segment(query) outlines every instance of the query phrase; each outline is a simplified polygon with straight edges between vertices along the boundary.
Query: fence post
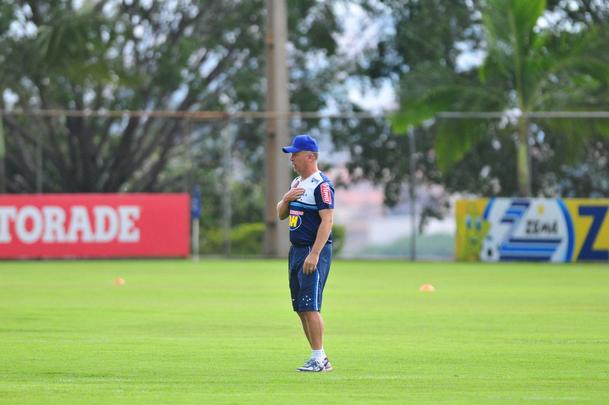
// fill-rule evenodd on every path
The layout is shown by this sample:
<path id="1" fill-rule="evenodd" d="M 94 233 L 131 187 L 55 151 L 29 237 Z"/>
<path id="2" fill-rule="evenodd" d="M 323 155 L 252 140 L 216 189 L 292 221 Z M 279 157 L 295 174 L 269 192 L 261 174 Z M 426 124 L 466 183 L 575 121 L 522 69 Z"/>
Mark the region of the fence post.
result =
<path id="1" fill-rule="evenodd" d="M 416 238 L 417 234 L 416 217 L 416 155 L 415 132 L 412 128 L 408 134 L 410 154 L 410 176 L 409 187 L 410 209 L 411 220 L 410 257 L 411 261 L 416 261 Z"/>
<path id="2" fill-rule="evenodd" d="M 229 257 L 231 253 L 231 229 L 232 207 L 232 201 L 231 197 L 232 189 L 231 156 L 232 143 L 231 130 L 231 122 L 230 118 L 227 118 L 222 132 L 223 150 L 223 181 L 225 188 L 224 192 L 222 194 L 223 218 L 224 256 Z"/>
<path id="3" fill-rule="evenodd" d="M 199 256 L 200 224 L 201 208 L 201 199 L 200 186 L 197 184 L 193 189 L 191 199 L 191 216 L 192 232 L 191 236 L 192 254 L 192 261 L 199 262 Z"/>
<path id="4" fill-rule="evenodd" d="M 3 126 L 4 124 L 4 115 L 0 113 L 0 193 L 6 193 L 6 167 L 5 163 L 6 151 Z"/>
<path id="5" fill-rule="evenodd" d="M 42 132 L 38 131 L 36 146 L 36 193 L 40 195 L 43 191 L 43 178 L 42 180 L 43 172 L 42 164 L 43 152 L 42 143 L 43 141 L 42 136 Z"/>
<path id="6" fill-rule="evenodd" d="M 202 206 L 201 201 L 201 192 L 199 184 L 194 185 L 194 169 L 192 153 L 192 145 L 193 141 L 192 128 L 192 123 L 190 119 L 186 119 L 186 129 L 185 142 L 187 162 L 188 167 L 185 184 L 185 188 L 187 192 L 192 192 L 191 199 L 191 255 L 193 261 L 198 262 L 200 258 L 200 222 Z"/>

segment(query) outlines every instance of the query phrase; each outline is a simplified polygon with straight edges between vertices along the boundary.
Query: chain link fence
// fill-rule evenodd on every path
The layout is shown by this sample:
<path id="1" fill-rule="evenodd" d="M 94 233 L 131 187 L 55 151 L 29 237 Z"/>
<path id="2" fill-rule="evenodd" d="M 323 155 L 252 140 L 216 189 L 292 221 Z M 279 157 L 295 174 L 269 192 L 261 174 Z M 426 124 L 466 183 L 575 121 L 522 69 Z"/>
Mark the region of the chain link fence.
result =
<path id="1" fill-rule="evenodd" d="M 522 163 L 518 150 L 526 149 L 529 195 L 536 197 L 609 197 L 609 112 L 587 113 L 554 113 L 519 115 L 500 113 L 446 113 L 405 135 L 393 134 L 388 117 L 352 113 L 343 115 L 295 114 L 290 117 L 290 129 L 293 134 L 308 132 L 320 141 L 320 166 L 336 184 L 335 230 L 338 256 L 346 258 L 384 258 L 450 260 L 454 255 L 454 201 L 462 197 L 516 196 L 522 193 Z M 82 112 L 41 111 L 29 113 L 2 112 L 0 187 L 6 193 L 111 192 L 192 192 L 195 186 L 200 186 L 202 206 L 200 253 L 204 255 L 259 256 L 263 251 L 265 189 L 264 166 L 265 114 L 130 112 Z M 526 141 L 523 147 L 518 121 L 525 117 Z"/>

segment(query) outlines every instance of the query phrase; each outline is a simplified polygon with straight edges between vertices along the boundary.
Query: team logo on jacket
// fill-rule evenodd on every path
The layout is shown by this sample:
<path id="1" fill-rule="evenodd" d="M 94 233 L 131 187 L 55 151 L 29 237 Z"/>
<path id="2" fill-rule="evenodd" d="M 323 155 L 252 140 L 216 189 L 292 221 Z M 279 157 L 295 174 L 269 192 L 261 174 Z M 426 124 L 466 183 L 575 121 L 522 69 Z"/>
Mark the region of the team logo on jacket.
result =
<path id="1" fill-rule="evenodd" d="M 320 187 L 321 197 L 323 202 L 327 204 L 332 204 L 332 197 L 331 190 L 328 184 L 329 183 L 322 183 Z"/>
<path id="2" fill-rule="evenodd" d="M 303 211 L 291 210 L 290 209 L 290 214 L 288 220 L 289 227 L 290 231 L 295 230 L 299 228 L 302 222 L 301 216 L 305 213 Z"/>

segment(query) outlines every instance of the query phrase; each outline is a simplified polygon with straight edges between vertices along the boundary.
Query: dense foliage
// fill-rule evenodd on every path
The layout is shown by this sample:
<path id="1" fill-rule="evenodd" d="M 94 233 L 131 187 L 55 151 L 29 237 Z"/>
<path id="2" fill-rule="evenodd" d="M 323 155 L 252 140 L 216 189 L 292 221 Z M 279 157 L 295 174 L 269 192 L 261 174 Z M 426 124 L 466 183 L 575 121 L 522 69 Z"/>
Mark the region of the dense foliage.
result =
<path id="1" fill-rule="evenodd" d="M 387 205 L 395 204 L 404 196 L 411 156 L 408 139 L 395 130 L 409 128 L 416 141 L 416 181 L 441 185 L 449 192 L 463 192 L 489 196 L 525 194 L 542 195 L 609 196 L 604 155 L 609 148 L 607 120 L 466 120 L 438 119 L 435 114 L 441 110 L 530 112 L 563 109 L 605 110 L 609 93 L 607 20 L 609 7 L 594 0 L 424 0 L 355 0 L 335 3 L 310 0 L 288 1 L 290 96 L 292 111 L 362 111 L 349 101 L 347 86 L 358 86 L 365 91 L 390 86 L 399 94 L 402 113 L 392 127 L 385 119 L 293 120 L 291 129 L 321 135 L 330 133 L 336 148 L 350 151 L 347 167 L 352 180 L 368 179 L 384 187 Z M 78 2 L 47 0 L 42 1 L 3 1 L 0 9 L 0 109 L 14 113 L 2 115 L 6 154 L 0 153 L 0 185 L 8 192 L 38 192 L 189 191 L 194 184 L 201 184 L 205 213 L 203 227 L 219 227 L 225 203 L 230 205 L 233 224 L 261 221 L 263 208 L 264 121 L 242 120 L 227 127 L 226 120 L 200 121 L 151 116 L 150 111 L 264 111 L 265 1 L 114 1 Z M 377 26 L 373 39 L 355 36 L 345 45 L 343 36 L 348 29 L 347 10 L 355 10 Z M 99 111 L 136 110 L 143 114 L 110 116 L 69 115 L 32 117 L 26 113 L 36 109 L 89 110 Z M 229 165 L 225 146 L 230 137 Z M 521 159 L 529 148 L 530 162 Z"/>

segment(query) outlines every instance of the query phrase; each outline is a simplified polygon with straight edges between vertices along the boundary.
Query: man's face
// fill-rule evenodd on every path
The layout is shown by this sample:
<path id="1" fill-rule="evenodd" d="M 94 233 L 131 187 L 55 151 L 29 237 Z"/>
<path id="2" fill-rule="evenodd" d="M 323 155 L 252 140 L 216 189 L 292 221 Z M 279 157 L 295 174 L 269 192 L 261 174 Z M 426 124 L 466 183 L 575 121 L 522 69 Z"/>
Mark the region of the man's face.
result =
<path id="1" fill-rule="evenodd" d="M 302 152 L 292 153 L 290 159 L 292 163 L 293 168 L 298 174 L 302 174 L 311 160 L 312 153 L 307 151 L 300 151 Z"/>

